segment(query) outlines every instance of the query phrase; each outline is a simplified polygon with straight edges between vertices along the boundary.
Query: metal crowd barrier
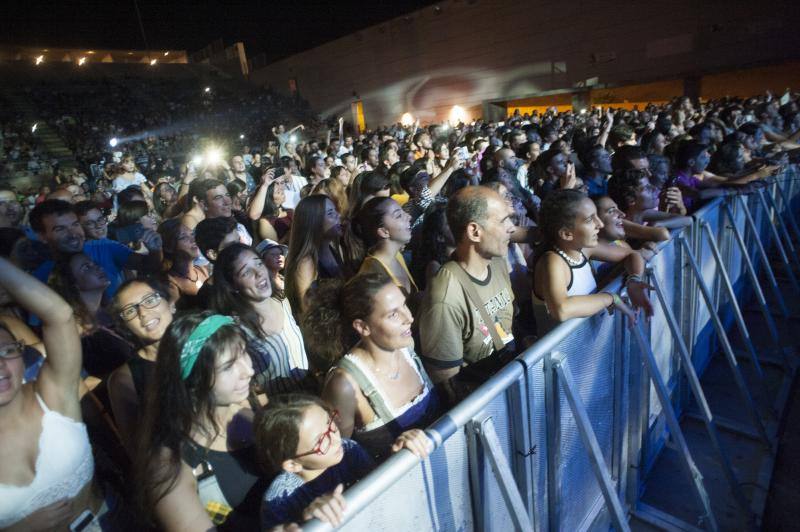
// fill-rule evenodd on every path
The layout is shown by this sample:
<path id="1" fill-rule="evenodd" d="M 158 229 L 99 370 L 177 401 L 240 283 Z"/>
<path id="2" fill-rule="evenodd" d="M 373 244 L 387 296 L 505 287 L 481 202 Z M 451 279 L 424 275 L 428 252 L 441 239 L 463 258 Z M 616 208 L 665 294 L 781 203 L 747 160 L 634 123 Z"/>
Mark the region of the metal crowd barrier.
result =
<path id="1" fill-rule="evenodd" d="M 676 231 L 648 264 L 655 316 L 628 328 L 620 313 L 569 320 L 545 336 L 426 430 L 437 449 L 422 463 L 407 450 L 396 454 L 344 493 L 347 505 L 343 530 L 447 531 L 456 530 L 583 530 L 591 528 L 630 530 L 630 513 L 648 522 L 651 518 L 640 500 L 642 482 L 669 437 L 681 458 L 700 512 L 694 525 L 717 531 L 718 527 L 704 482 L 684 439 L 678 420 L 693 396 L 720 468 L 746 523 L 755 518 L 719 437 L 720 420 L 711 415 L 699 378 L 714 352 L 723 353 L 750 418 L 749 432 L 774 451 L 776 429 L 760 413 L 735 357 L 747 356 L 759 377 L 765 355 L 755 351 L 739 302 L 752 295 L 770 332 L 775 356 L 791 376 L 795 366 L 781 347 L 776 320 L 790 315 L 767 251 L 774 249 L 782 274 L 798 290 L 794 269 L 798 259 L 793 238 L 800 243 L 800 230 L 795 216 L 800 191 L 797 168 L 789 167 L 775 182 L 749 195 L 718 198 L 697 211 L 692 226 Z M 735 327 L 746 346 L 744 355 L 734 353 L 728 334 Z M 329 530 L 329 525 L 315 521 L 304 524 L 304 531 Z M 616 278 L 607 288 L 619 291 L 622 279 Z"/>

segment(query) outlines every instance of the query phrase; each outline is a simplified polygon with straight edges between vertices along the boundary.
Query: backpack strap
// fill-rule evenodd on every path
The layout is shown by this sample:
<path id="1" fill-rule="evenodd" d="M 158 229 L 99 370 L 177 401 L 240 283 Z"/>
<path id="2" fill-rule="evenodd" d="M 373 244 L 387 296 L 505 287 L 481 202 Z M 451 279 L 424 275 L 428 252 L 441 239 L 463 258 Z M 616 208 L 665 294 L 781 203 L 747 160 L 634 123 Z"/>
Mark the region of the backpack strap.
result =
<path id="1" fill-rule="evenodd" d="M 386 423 L 394 419 L 394 415 L 382 395 L 371 380 L 361 369 L 358 365 L 346 357 L 343 357 L 338 361 L 337 366 L 344 370 L 354 379 L 369 402 L 370 406 L 378 417 Z"/>
<path id="2" fill-rule="evenodd" d="M 456 261 L 452 260 L 445 263 L 442 267 L 452 274 L 453 276 L 461 286 L 468 300 L 473 306 L 477 308 L 481 318 L 489 331 L 493 342 L 495 351 L 500 351 L 504 349 L 505 344 L 495 326 L 494 320 L 491 319 L 483 303 L 479 297 L 472 281 L 468 275 L 460 265 Z M 496 270 L 493 275 L 500 274 Z M 493 260 L 491 264 L 496 264 Z"/>

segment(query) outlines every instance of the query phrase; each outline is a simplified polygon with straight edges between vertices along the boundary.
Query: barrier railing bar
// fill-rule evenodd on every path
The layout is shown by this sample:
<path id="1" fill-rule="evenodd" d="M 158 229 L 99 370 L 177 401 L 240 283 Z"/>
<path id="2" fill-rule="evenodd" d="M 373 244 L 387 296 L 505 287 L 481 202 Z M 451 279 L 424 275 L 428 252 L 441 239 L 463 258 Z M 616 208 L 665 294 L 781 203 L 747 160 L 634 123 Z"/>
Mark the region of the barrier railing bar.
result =
<path id="1" fill-rule="evenodd" d="M 427 428 L 425 432 L 437 449 L 447 439 L 464 426 L 498 395 L 510 386 L 524 373 L 523 364 L 512 362 L 503 367 L 489 380 Z M 419 464 L 421 460 L 408 450 L 404 449 L 393 455 L 360 481 L 349 488 L 344 492 L 346 507 L 342 524 L 346 523 L 391 486 L 396 480 Z M 305 531 L 319 532 L 331 530 L 330 525 L 313 519 L 302 526 Z"/>
<path id="2" fill-rule="evenodd" d="M 770 210 L 765 199 L 763 190 L 758 188 L 756 195 L 761 203 L 765 213 L 769 227 L 775 242 L 774 242 L 781 260 L 784 266 L 786 274 L 796 292 L 800 293 L 800 286 L 795 275 L 787 254 L 784 248 L 773 217 L 769 213 Z"/>
<path id="3" fill-rule="evenodd" d="M 698 532 L 702 530 L 658 509 L 644 503 L 640 502 L 636 508 L 631 512 L 636 518 L 657 528 L 666 532 Z"/>
<path id="4" fill-rule="evenodd" d="M 735 223 L 735 219 L 730 205 L 726 203 L 723 207 L 723 211 L 728 218 L 730 222 L 729 228 L 733 231 L 734 237 L 738 245 L 749 277 L 759 306 L 768 328 L 773 342 L 775 346 L 781 353 L 783 359 L 787 365 L 788 360 L 781 346 L 779 333 L 773 317 L 767 305 L 763 290 L 752 262 L 741 232 Z M 778 300 L 782 303 L 782 299 Z"/>
<path id="5" fill-rule="evenodd" d="M 745 344 L 750 359 L 757 374 L 766 397 L 768 393 L 764 380 L 764 374 L 747 326 L 745 322 L 739 305 L 727 270 L 713 235 L 709 224 L 704 220 L 700 221 L 701 230 L 706 236 L 713 256 L 717 264 L 718 271 L 721 275 L 723 286 L 728 296 L 729 302 L 731 305 L 741 338 Z"/>
<path id="6" fill-rule="evenodd" d="M 760 237 L 758 229 L 753 219 L 745 197 L 739 196 L 740 205 L 745 215 L 746 225 L 749 229 L 761 259 L 763 268 L 779 306 L 787 319 L 791 317 L 787 306 L 779 287 L 767 254 Z M 735 228 L 735 220 L 730 212 L 729 216 L 732 220 L 732 224 Z M 745 256 L 750 255 L 745 246 Z"/>
<path id="7" fill-rule="evenodd" d="M 771 194 L 768 193 L 763 195 L 772 208 L 775 214 L 774 218 L 779 229 L 783 237 L 786 247 L 791 254 L 791 258 L 793 258 L 796 264 L 798 261 L 798 256 L 797 251 L 792 241 L 792 239 L 784 220 L 780 210 L 778 209 L 777 204 Z"/>
<path id="8" fill-rule="evenodd" d="M 721 442 L 714 418 L 697 374 L 692 363 L 687 347 L 681 335 L 679 327 L 671 308 L 667 302 L 660 283 L 655 275 L 651 275 L 649 279 L 655 291 L 669 328 L 677 347 L 678 354 L 682 361 L 681 367 L 685 373 L 691 391 L 699 407 L 700 413 L 718 460 L 720 466 L 723 470 L 731 490 L 738 505 L 745 515 L 750 519 L 751 511 L 731 464 Z"/>
<path id="9" fill-rule="evenodd" d="M 561 429 L 560 421 L 561 417 L 559 396 L 553 356 L 549 353 L 544 357 L 544 373 L 545 419 L 547 468 L 546 472 L 547 476 L 546 504 L 547 510 L 547 529 L 552 532 L 558 532 L 560 519 L 560 506 L 561 478 L 560 473 L 561 455 L 560 451 Z"/>
<path id="10" fill-rule="evenodd" d="M 568 368 L 560 362 L 557 353 L 554 353 L 552 362 L 558 381 L 561 385 L 575 421 L 584 446 L 589 455 L 589 460 L 610 513 L 613 524 L 616 530 L 620 532 L 630 532 L 630 528 L 625 511 L 619 498 L 595 434 L 582 401 L 575 389 L 572 377 Z"/>
<path id="11" fill-rule="evenodd" d="M 709 289 L 704 280 L 694 255 L 686 239 L 680 236 L 679 240 L 685 251 L 698 286 L 709 313 L 726 359 L 731 370 L 743 401 L 753 424 L 769 450 L 773 452 L 771 441 L 761 420 L 742 374 L 723 325 L 715 308 Z"/>
<path id="12" fill-rule="evenodd" d="M 510 467 L 501 448 L 491 417 L 484 417 L 483 419 L 477 420 L 471 425 L 481 442 L 485 451 L 493 473 L 503 496 L 516 530 L 534 530 L 526 510 L 524 502 L 520 494 Z"/>
<path id="13" fill-rule="evenodd" d="M 705 514 L 699 519 L 709 531 L 717 531 L 718 527 L 711 506 L 710 499 L 703 483 L 703 477 L 696 465 L 689 450 L 671 403 L 669 392 L 661 376 L 650 345 L 645 339 L 639 323 L 634 325 L 632 329 L 648 373 L 649 379 L 653 384 L 670 432 L 671 437 L 676 445 L 684 466 Z"/>
<path id="14" fill-rule="evenodd" d="M 797 238 L 800 243 L 800 228 L 792 211 L 791 204 L 788 198 L 785 188 L 789 186 L 790 181 L 787 179 L 778 179 L 776 183 L 776 187 L 781 199 L 782 209 L 788 217 L 789 223 L 792 228 L 796 238 Z"/>

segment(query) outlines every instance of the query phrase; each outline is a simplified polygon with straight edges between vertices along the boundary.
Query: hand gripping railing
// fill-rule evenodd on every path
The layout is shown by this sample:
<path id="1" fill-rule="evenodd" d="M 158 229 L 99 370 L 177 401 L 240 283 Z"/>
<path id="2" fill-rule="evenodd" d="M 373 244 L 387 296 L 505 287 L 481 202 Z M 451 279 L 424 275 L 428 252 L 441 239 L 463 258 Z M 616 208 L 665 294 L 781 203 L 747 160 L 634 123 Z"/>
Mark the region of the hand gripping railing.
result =
<path id="1" fill-rule="evenodd" d="M 776 360 L 790 378 L 797 363 L 782 345 L 777 322 L 764 293 L 763 282 L 767 283 L 781 312 L 777 319 L 788 319 L 790 312 L 768 259 L 766 241 L 775 247 L 778 261 L 791 284 L 796 285 L 793 268 L 798 259 L 792 237 L 800 235 L 791 206 L 800 187 L 790 180 L 778 178 L 776 184 L 751 195 L 715 200 L 701 210 L 690 231 L 677 231 L 675 237 L 657 248 L 675 254 L 679 281 L 662 280 L 650 264 L 647 276 L 654 288 L 654 302 L 661 310 L 664 329 L 673 342 L 667 352 L 662 339 L 649 338 L 647 322 L 625 329 L 621 315 L 568 320 L 545 336 L 425 430 L 439 454 L 455 436 L 468 439 L 468 446 L 454 450 L 469 465 L 469 481 L 454 487 L 444 478 L 443 486 L 469 494 L 462 510 L 471 513 L 457 524 L 436 518 L 437 512 L 449 511 L 423 498 L 437 479 L 437 470 L 429 474 L 416 456 L 403 449 L 345 492 L 345 522 L 366 516 L 379 521 L 384 513 L 402 513 L 399 528 L 409 530 L 462 528 L 481 530 L 509 529 L 560 530 L 582 529 L 602 523 L 627 531 L 629 513 L 654 524 L 715 530 L 719 527 L 705 483 L 686 444 L 679 421 L 683 407 L 674 390 L 682 374 L 700 413 L 687 413 L 703 421 L 714 455 L 741 515 L 741 527 L 751 529 L 757 524 L 718 430 L 733 430 L 759 440 L 773 453 L 775 419 L 766 424 L 743 375 L 723 321 L 729 311 L 745 347 L 743 356 L 753 369 L 760 396 L 764 397 L 762 364 L 771 363 L 764 350 L 755 348 L 740 302 L 740 280 L 747 281 L 769 332 L 770 341 L 781 356 Z M 696 524 L 686 523 L 641 504 L 638 486 L 646 475 L 643 440 L 655 440 L 653 431 L 666 430 L 680 456 L 700 506 Z M 743 400 L 752 429 L 713 415 L 695 366 L 693 349 L 701 331 L 710 325 L 714 333 L 713 345 L 719 346 Z M 392 490 L 401 480 L 420 471 L 424 486 L 410 494 Z M 611 346 L 600 354 L 596 367 L 588 366 L 585 352 L 606 341 Z M 614 406 L 607 407 L 592 394 L 601 381 L 613 389 L 608 395 Z M 585 456 L 586 471 L 576 478 L 570 468 L 578 457 Z M 661 410 L 650 412 L 649 382 L 653 387 Z M 313 520 L 303 525 L 304 530 L 328 530 L 329 525 Z M 372 503 L 391 493 L 390 507 L 374 508 Z M 673 356 L 676 375 L 664 374 L 661 368 Z M 605 289 L 617 291 L 622 287 L 618 277 Z M 704 269 L 713 265 L 715 274 L 711 283 Z M 666 425 L 651 422 L 653 415 L 665 420 Z M 517 421 L 496 417 L 502 411 Z M 702 309 L 708 321 L 697 323 Z M 694 303 L 684 308 L 678 301 Z"/>

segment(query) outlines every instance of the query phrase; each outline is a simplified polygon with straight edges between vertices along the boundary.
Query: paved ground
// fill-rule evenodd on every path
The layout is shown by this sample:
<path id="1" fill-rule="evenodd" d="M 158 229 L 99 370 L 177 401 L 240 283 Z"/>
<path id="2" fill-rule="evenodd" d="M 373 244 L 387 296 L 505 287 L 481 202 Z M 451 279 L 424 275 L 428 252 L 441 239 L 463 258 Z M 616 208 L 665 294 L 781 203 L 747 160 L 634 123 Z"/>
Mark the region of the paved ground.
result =
<path id="1" fill-rule="evenodd" d="M 778 453 L 768 496 L 762 527 L 764 531 L 795 531 L 800 530 L 800 386 L 796 378 L 788 404 Z"/>

